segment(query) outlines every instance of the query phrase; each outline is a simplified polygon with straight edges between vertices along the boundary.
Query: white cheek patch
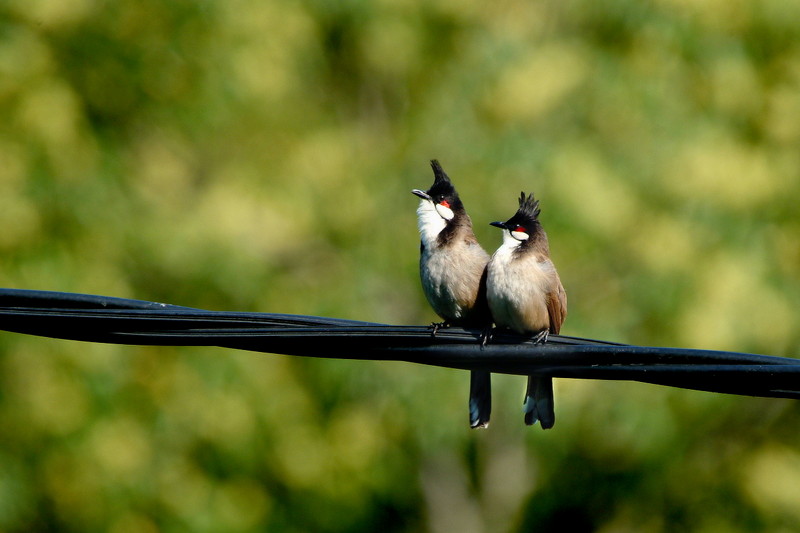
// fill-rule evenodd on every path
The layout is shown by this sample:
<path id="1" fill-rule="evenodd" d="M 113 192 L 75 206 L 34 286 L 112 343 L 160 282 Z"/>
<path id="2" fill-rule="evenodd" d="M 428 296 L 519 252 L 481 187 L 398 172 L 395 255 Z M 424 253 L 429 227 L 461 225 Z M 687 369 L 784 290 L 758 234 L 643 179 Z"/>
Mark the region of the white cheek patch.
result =
<path id="1" fill-rule="evenodd" d="M 511 232 L 511 236 L 515 239 L 519 241 L 523 241 L 528 239 L 529 238 L 529 234 L 524 232 L 512 231 Z"/>
<path id="2" fill-rule="evenodd" d="M 448 221 L 454 219 L 454 213 L 450 208 L 440 204 L 435 204 L 435 208 L 438 214 L 444 219 Z"/>

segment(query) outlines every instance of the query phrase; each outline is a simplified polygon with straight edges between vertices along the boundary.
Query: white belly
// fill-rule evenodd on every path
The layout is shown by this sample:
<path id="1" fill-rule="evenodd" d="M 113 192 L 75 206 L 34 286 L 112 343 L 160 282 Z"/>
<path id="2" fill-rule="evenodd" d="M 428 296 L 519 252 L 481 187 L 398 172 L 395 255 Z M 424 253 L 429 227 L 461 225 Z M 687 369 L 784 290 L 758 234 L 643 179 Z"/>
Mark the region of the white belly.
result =
<path id="1" fill-rule="evenodd" d="M 425 295 L 436 313 L 446 321 L 456 323 L 474 318 L 476 302 L 481 278 L 489 257 L 477 244 L 457 244 L 448 249 L 436 248 L 425 248 L 420 259 L 420 272 Z"/>
<path id="2" fill-rule="evenodd" d="M 521 334 L 537 332 L 549 327 L 549 317 L 546 304 L 547 290 L 551 281 L 551 274 L 536 261 L 520 260 L 513 254 L 514 248 L 503 246 L 494 254 L 488 268 L 487 277 L 487 299 L 494 322 L 499 327 L 507 327 Z"/>
<path id="3" fill-rule="evenodd" d="M 454 272 L 454 267 L 448 259 L 447 255 L 442 253 L 435 253 L 431 254 L 424 254 L 420 263 L 420 272 L 426 297 L 434 310 L 439 316 L 448 321 L 458 321 L 462 316 L 464 310 L 457 300 L 453 291 L 454 283 L 451 277 Z"/>

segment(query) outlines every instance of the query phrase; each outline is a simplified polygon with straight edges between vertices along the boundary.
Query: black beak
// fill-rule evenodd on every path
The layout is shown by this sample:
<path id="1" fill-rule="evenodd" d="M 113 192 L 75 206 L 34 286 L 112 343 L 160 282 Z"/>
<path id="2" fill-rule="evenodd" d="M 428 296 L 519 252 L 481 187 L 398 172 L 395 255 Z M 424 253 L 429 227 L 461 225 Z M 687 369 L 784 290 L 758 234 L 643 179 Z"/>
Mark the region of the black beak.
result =
<path id="1" fill-rule="evenodd" d="M 429 194 L 428 194 L 424 191 L 417 189 L 413 189 L 411 192 L 417 196 L 421 198 L 426 200 L 430 200 L 432 199 Z"/>
<path id="2" fill-rule="evenodd" d="M 491 226 L 497 227 L 501 229 L 507 229 L 507 224 L 504 222 L 495 221 L 490 223 Z"/>

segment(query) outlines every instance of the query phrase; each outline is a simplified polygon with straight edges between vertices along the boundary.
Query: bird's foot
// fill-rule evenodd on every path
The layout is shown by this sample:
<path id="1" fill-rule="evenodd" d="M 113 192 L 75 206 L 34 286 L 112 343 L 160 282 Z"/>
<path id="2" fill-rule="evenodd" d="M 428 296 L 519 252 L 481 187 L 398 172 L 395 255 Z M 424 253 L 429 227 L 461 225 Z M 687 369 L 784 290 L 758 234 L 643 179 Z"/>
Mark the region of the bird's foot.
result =
<path id="1" fill-rule="evenodd" d="M 533 337 L 533 342 L 536 344 L 544 344 L 547 342 L 549 333 L 549 329 L 544 329 L 540 331 Z"/>
<path id="2" fill-rule="evenodd" d="M 440 328 L 441 329 L 442 329 L 450 327 L 450 324 L 446 321 L 442 321 L 444 322 L 435 322 L 430 325 L 431 330 L 432 328 L 431 335 L 433 337 L 435 337 Z"/>
<path id="3" fill-rule="evenodd" d="M 481 348 L 485 347 L 492 339 L 494 330 L 491 325 L 483 329 L 479 338 Z"/>

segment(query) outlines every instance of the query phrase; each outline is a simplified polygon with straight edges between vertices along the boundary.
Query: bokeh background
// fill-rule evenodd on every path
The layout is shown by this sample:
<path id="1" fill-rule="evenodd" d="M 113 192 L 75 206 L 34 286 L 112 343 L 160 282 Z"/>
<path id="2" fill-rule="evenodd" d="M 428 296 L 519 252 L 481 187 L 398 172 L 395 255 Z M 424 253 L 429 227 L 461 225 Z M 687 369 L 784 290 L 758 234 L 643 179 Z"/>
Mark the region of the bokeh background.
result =
<path id="1" fill-rule="evenodd" d="M 0 8 L 0 286 L 103 294 L 213 309 L 322 315 L 399 324 L 425 324 L 435 319 L 419 288 L 414 189 L 431 185 L 430 158 L 438 158 L 456 183 L 486 249 L 496 249 L 501 235 L 486 223 L 512 215 L 520 189 L 536 193 L 570 303 L 563 334 L 642 344 L 731 350 L 788 356 L 800 355 L 800 4 L 791 0 L 431 1 L 219 0 L 4 0 Z M 797 402 L 718 395 L 622 382 L 556 381 L 557 425 L 548 432 L 522 426 L 522 377 L 496 376 L 494 420 L 487 431 L 468 430 L 466 373 L 406 364 L 299 359 L 219 349 L 95 345 L 0 333 L 0 530 L 136 533 L 195 531 L 357 532 L 686 531 L 797 531 L 800 527 L 800 409 Z"/>

